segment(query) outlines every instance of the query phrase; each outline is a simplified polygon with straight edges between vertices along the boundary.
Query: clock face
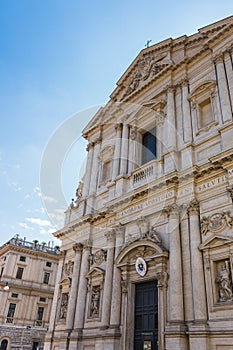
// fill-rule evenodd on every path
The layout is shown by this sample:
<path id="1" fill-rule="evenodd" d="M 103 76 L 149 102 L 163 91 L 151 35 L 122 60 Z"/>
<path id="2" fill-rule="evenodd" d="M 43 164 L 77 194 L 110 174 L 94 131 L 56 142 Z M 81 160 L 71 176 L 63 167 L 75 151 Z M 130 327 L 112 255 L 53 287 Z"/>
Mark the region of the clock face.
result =
<path id="1" fill-rule="evenodd" d="M 136 270 L 137 272 L 140 276 L 144 276 L 146 274 L 147 270 L 147 266 L 145 260 L 143 258 L 139 257 L 140 258 L 137 258 L 135 265 Z"/>

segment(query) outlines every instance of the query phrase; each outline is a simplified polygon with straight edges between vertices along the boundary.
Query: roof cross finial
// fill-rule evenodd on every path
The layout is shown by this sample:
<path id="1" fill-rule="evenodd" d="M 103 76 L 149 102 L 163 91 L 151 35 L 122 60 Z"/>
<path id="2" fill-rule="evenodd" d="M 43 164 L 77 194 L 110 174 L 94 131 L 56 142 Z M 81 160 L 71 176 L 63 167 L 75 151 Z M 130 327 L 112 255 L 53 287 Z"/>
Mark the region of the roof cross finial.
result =
<path id="1" fill-rule="evenodd" d="M 146 48 L 148 48 L 150 44 L 150 42 L 153 40 L 147 40 L 146 44 L 145 45 Z"/>

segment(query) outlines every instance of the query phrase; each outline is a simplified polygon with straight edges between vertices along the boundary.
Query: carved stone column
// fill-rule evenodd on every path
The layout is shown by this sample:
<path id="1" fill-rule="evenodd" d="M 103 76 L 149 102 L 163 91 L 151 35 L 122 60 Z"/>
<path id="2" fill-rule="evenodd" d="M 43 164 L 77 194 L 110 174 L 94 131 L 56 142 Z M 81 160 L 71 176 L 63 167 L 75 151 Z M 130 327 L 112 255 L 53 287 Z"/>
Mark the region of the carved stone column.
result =
<path id="1" fill-rule="evenodd" d="M 191 260 L 192 282 L 193 299 L 194 315 L 194 321 L 206 321 L 206 305 L 205 284 L 203 266 L 203 260 L 201 251 L 199 250 L 199 246 L 201 242 L 200 228 L 199 217 L 199 204 L 196 200 L 192 200 L 189 205 L 188 209 L 190 229 L 190 246 Z"/>
<path id="2" fill-rule="evenodd" d="M 130 132 L 129 149 L 129 157 L 128 170 L 128 174 L 132 174 L 130 173 L 135 169 L 136 163 L 136 151 L 137 133 L 137 127 L 135 126 L 131 126 L 130 128 Z"/>
<path id="3" fill-rule="evenodd" d="M 181 215 L 181 235 L 182 257 L 182 261 L 183 275 L 185 276 L 183 284 L 184 294 L 184 305 L 185 317 L 185 321 L 192 321 L 194 318 L 193 312 L 192 291 L 192 283 L 190 253 L 190 249 L 189 226 L 189 222 L 187 212 L 187 206 L 184 206 Z"/>
<path id="4" fill-rule="evenodd" d="M 93 158 L 92 167 L 90 170 L 91 176 L 90 185 L 90 189 L 89 194 L 92 195 L 96 192 L 98 175 L 99 165 L 99 155 L 101 143 L 101 139 L 99 138 L 100 139 L 96 140 L 94 147 L 94 151 Z"/>
<path id="5" fill-rule="evenodd" d="M 226 77 L 224 65 L 223 60 L 223 55 L 218 55 L 218 56 L 214 58 L 215 64 L 216 64 L 217 76 L 218 85 L 219 89 L 218 90 L 219 92 L 220 102 L 222 113 L 223 121 L 224 123 L 232 120 L 232 115 L 230 103 L 229 95 Z"/>
<path id="6" fill-rule="evenodd" d="M 176 146 L 176 132 L 175 113 L 175 107 L 174 94 L 175 90 L 174 87 L 170 86 L 169 85 L 167 92 L 167 126 L 166 130 L 167 134 L 165 140 L 167 140 L 167 145 L 168 151 L 170 151 L 175 150 Z"/>
<path id="7" fill-rule="evenodd" d="M 81 258 L 81 257 L 83 246 L 81 243 L 77 243 L 72 247 L 75 252 L 74 264 L 73 271 L 71 289 L 69 298 L 68 309 L 67 313 L 66 326 L 67 330 L 71 330 L 73 327 L 75 312 L 75 308 L 77 300 L 78 283 L 79 279 L 80 272 Z"/>
<path id="8" fill-rule="evenodd" d="M 169 244 L 169 299 L 169 322 L 183 322 L 184 318 L 183 301 L 182 271 L 181 256 L 180 236 L 179 221 L 179 211 L 177 205 L 165 207 L 164 211 L 168 216 L 168 222 Z"/>
<path id="9" fill-rule="evenodd" d="M 89 143 L 87 147 L 87 151 L 88 151 L 86 167 L 85 174 L 85 178 L 83 190 L 83 197 L 87 197 L 89 193 L 90 184 L 91 176 L 91 172 L 93 157 L 93 143 Z"/>
<path id="10" fill-rule="evenodd" d="M 120 323 L 121 307 L 121 271 L 118 267 L 114 265 L 113 278 L 113 286 L 112 295 L 111 312 L 110 325 L 113 327 L 119 327 Z M 116 259 L 119 253 L 124 242 L 124 236 L 125 228 L 123 227 L 117 227 L 116 229 L 115 227 L 116 240 L 115 255 L 115 259 Z"/>
<path id="11" fill-rule="evenodd" d="M 128 154 L 129 136 L 129 125 L 125 123 L 123 125 L 122 137 L 121 148 L 121 153 L 120 170 L 120 174 L 121 174 L 125 175 L 127 172 L 128 158 Z"/>
<path id="12" fill-rule="evenodd" d="M 191 117 L 191 113 L 190 106 L 188 98 L 189 93 L 188 88 L 188 81 L 186 80 L 184 80 L 182 84 L 182 98 L 183 116 L 184 134 L 184 140 L 186 143 L 190 143 L 192 140 L 192 132 Z"/>
<path id="13" fill-rule="evenodd" d="M 233 107 L 233 71 L 231 57 L 231 50 L 227 50 L 227 51 L 224 56 L 225 65 L 227 78 L 228 82 L 229 92 L 230 92 L 231 104 Z"/>
<path id="14" fill-rule="evenodd" d="M 113 273 L 114 251 L 115 238 L 115 234 L 114 229 L 106 234 L 108 245 L 107 257 L 106 264 L 106 269 L 104 287 L 103 297 L 102 318 L 102 328 L 108 328 L 110 323 L 111 301 L 112 303 L 112 291 Z"/>
<path id="15" fill-rule="evenodd" d="M 90 250 L 91 249 L 89 240 L 87 241 L 83 247 L 82 259 L 81 264 L 79 283 L 78 290 L 78 294 L 76 308 L 74 327 L 75 330 L 80 330 L 82 329 L 84 324 L 85 308 L 86 304 L 87 286 L 87 281 L 86 276 L 89 270 Z"/>
<path id="16" fill-rule="evenodd" d="M 59 255 L 60 255 L 57 272 L 55 286 L 54 294 L 53 299 L 52 306 L 51 310 L 50 315 L 49 332 L 52 332 L 54 328 L 56 319 L 56 317 L 58 302 L 59 295 L 60 283 L 62 276 L 63 269 L 66 253 L 65 251 L 61 251 Z"/>
<path id="17" fill-rule="evenodd" d="M 116 130 L 116 134 L 115 147 L 113 164 L 112 179 L 112 180 L 116 180 L 115 179 L 119 173 L 120 160 L 121 146 L 121 138 L 122 128 L 122 124 L 118 123 L 120 124 L 116 124 L 115 128 Z"/>

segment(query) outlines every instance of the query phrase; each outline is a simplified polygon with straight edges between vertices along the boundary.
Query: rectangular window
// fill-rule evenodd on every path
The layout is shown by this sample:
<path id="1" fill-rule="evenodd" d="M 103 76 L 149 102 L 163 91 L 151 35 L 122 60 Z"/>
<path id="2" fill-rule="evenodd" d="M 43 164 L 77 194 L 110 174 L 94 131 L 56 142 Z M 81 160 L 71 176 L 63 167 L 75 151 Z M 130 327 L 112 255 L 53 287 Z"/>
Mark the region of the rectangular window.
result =
<path id="1" fill-rule="evenodd" d="M 156 159 L 156 129 L 154 126 L 154 128 L 146 132 L 142 135 L 142 164 L 145 164 L 151 161 L 152 160 Z"/>
<path id="2" fill-rule="evenodd" d="M 1 270 L 0 277 L 3 275 L 4 267 L 2 267 Z"/>
<path id="3" fill-rule="evenodd" d="M 46 302 L 46 298 L 42 297 L 40 297 L 39 301 L 42 302 Z"/>
<path id="4" fill-rule="evenodd" d="M 38 307 L 37 320 L 42 321 L 43 317 L 44 309 L 43 307 Z"/>
<path id="5" fill-rule="evenodd" d="M 19 266 L 17 271 L 16 278 L 18 279 L 22 279 L 24 268 L 20 267 Z"/>
<path id="6" fill-rule="evenodd" d="M 20 261 L 25 262 L 26 262 L 26 257 L 24 256 L 20 256 Z"/>
<path id="7" fill-rule="evenodd" d="M 48 284 L 49 283 L 50 273 L 46 272 L 45 271 L 44 276 L 43 283 L 46 284 Z"/>
<path id="8" fill-rule="evenodd" d="M 16 293 L 12 293 L 11 297 L 14 298 L 18 298 L 18 294 Z"/>
<path id="9" fill-rule="evenodd" d="M 16 305 L 17 304 L 11 303 L 10 303 L 7 315 L 7 323 L 12 323 L 13 321 L 15 311 Z"/>
<path id="10" fill-rule="evenodd" d="M 46 264 L 47 267 L 51 267 L 52 265 L 52 263 L 47 261 Z"/>

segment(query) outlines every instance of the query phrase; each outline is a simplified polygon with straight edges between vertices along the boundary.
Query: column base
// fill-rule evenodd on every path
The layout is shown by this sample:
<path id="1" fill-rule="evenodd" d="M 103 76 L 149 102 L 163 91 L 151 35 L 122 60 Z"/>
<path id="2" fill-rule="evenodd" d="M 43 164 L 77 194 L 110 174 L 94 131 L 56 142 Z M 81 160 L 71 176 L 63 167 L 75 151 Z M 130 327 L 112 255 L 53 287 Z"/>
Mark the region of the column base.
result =
<path id="1" fill-rule="evenodd" d="M 166 346 L 166 350 L 189 350 L 189 346 L 187 334 L 186 335 L 187 327 L 183 324 L 178 324 L 171 324 L 167 326 L 166 325 L 165 332 Z"/>

